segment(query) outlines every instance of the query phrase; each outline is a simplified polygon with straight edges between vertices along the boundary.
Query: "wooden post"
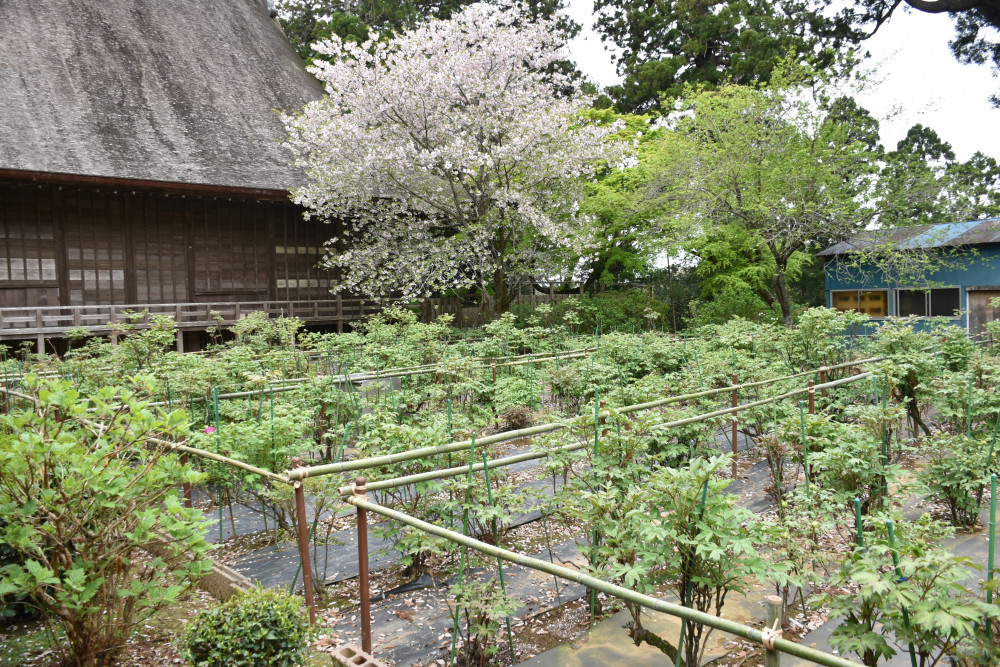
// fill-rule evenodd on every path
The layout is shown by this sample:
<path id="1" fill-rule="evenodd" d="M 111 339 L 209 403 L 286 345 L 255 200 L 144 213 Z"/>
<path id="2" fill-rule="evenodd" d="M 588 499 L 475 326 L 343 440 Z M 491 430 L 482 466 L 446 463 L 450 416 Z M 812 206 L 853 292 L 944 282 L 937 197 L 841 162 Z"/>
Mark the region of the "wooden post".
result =
<path id="1" fill-rule="evenodd" d="M 370 599 L 369 572 L 369 562 L 367 537 L 368 531 L 367 510 L 358 506 L 357 514 L 360 600 L 362 628 L 362 650 L 367 654 L 372 655 Z M 366 500 L 366 485 L 365 478 L 360 477 L 355 480 L 354 491 L 355 496 Z"/>
<path id="2" fill-rule="evenodd" d="M 767 612 L 766 619 L 766 630 L 772 630 L 775 634 L 780 634 L 782 623 L 782 598 L 775 595 L 770 595 L 765 598 Z M 780 667 L 780 652 L 776 650 L 770 649 L 765 646 L 765 667 Z"/>
<path id="3" fill-rule="evenodd" d="M 814 416 L 815 412 L 815 381 L 809 379 L 808 388 L 808 400 L 809 414 Z"/>
<path id="4" fill-rule="evenodd" d="M 309 550 L 309 540 L 303 487 L 302 482 L 297 480 L 294 485 L 298 530 L 298 543 L 302 568 L 305 598 L 309 613 L 310 625 L 315 623 L 316 610 L 313 592 L 313 582 Z M 304 466 L 300 457 L 293 457 L 292 462 L 293 468 L 300 468 Z"/>
<path id="5" fill-rule="evenodd" d="M 178 353 L 184 353 L 183 329 L 178 328 L 176 332 L 176 337 L 175 348 Z"/>
<path id="6" fill-rule="evenodd" d="M 738 452 L 737 438 L 738 436 L 738 413 L 733 411 L 732 423 L 731 421 L 732 435 L 731 445 L 733 457 L 731 467 L 731 475 L 734 480 L 737 476 L 737 463 L 736 459 Z M 732 373 L 732 383 L 734 387 L 732 391 L 731 399 L 732 407 L 736 408 L 739 404 L 738 391 L 735 387 L 738 383 L 737 373 Z"/>
<path id="7" fill-rule="evenodd" d="M 820 384 L 823 385 L 827 382 L 826 374 L 826 368 L 822 367 L 819 372 Z M 827 396 L 827 391 L 825 387 L 821 387 L 821 396 L 826 399 Z"/>

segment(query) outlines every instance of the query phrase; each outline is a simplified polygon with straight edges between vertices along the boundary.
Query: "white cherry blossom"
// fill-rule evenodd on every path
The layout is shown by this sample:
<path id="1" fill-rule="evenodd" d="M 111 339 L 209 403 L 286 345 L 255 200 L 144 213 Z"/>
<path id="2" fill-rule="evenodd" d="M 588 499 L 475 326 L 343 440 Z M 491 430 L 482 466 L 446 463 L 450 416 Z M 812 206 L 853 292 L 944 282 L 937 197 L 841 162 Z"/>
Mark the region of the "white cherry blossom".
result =
<path id="1" fill-rule="evenodd" d="M 545 70 L 566 56 L 554 21 L 533 22 L 517 9 L 504 11 L 475 4 L 449 20 L 434 20 L 389 42 L 346 43 L 335 37 L 314 47 L 327 58 L 311 69 L 325 85 L 327 96 L 284 118 L 296 164 L 306 169 L 310 182 L 292 194 L 311 216 L 346 222 L 341 238 L 328 244 L 327 265 L 342 268 L 341 288 L 378 298 L 395 294 L 416 297 L 452 287 L 491 287 L 498 309 L 506 309 L 508 284 L 543 269 L 553 248 L 582 248 L 589 238 L 589 225 L 578 214 L 583 182 L 626 152 L 623 145 L 608 139 L 616 128 L 587 123 L 580 113 L 590 102 L 569 78 Z"/>

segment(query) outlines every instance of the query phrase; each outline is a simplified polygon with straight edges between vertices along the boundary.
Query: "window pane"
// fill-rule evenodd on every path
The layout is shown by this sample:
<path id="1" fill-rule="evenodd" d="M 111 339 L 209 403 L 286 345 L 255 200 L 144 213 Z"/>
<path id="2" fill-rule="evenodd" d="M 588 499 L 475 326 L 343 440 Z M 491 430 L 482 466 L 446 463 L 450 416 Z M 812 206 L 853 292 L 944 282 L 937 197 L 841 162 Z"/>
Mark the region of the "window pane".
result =
<path id="1" fill-rule="evenodd" d="M 959 288 L 931 289 L 931 315 L 936 316 L 955 317 L 957 312 L 960 308 L 960 292 Z"/>
<path id="2" fill-rule="evenodd" d="M 926 316 L 926 300 L 927 292 L 918 290 L 898 290 L 897 295 L 897 304 L 899 316 Z"/>
<path id="3" fill-rule="evenodd" d="M 858 291 L 851 291 L 836 291 L 832 292 L 832 304 L 833 308 L 840 311 L 858 310 Z"/>
<path id="4" fill-rule="evenodd" d="M 887 302 L 888 304 L 887 291 L 882 290 L 880 291 L 866 291 L 861 293 L 859 311 L 872 317 L 886 317 L 888 314 Z"/>

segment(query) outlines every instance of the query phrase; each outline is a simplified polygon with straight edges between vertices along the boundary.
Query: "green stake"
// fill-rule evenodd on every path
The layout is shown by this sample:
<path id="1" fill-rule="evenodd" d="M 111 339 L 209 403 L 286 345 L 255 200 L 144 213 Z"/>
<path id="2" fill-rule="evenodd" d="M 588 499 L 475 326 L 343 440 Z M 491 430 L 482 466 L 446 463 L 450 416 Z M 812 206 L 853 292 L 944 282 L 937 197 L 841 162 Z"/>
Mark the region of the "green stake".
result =
<path id="1" fill-rule="evenodd" d="M 488 501 L 492 509 L 494 503 L 492 493 L 488 461 L 486 452 L 482 450 L 481 455 L 483 460 L 486 485 L 487 487 Z M 509 647 L 511 658 L 515 657 L 509 613 L 505 618 Z M 497 556 L 497 564 L 500 583 L 503 594 L 506 596 L 506 590 L 502 564 L 502 560 Z M 494 539 L 494 545 L 498 547 L 500 546 L 496 517 L 491 520 Z"/>
<path id="2" fill-rule="evenodd" d="M 454 440 L 452 429 L 452 407 L 451 400 L 450 397 L 447 401 L 448 413 L 447 411 L 448 421 L 449 442 L 453 442 Z M 452 508 L 449 511 L 449 524 L 452 529 L 454 528 L 454 516 Z M 452 455 L 449 451 L 447 455 L 448 461 L 448 467 L 452 468 Z M 449 488 L 449 498 L 451 504 L 454 500 L 454 493 L 453 489 Z"/>
<path id="3" fill-rule="evenodd" d="M 468 505 L 470 501 L 470 494 L 472 479 L 472 466 L 474 458 L 475 438 L 474 433 L 471 439 L 470 452 L 469 467 L 467 475 L 466 506 L 463 511 L 463 536 L 468 536 Z M 454 665 L 455 652 L 458 632 L 459 620 L 459 611 L 456 606 L 449 664 Z M 464 577 L 464 573 L 467 551 L 467 546 L 463 546 L 460 553 L 459 585 L 461 585 Z"/>
<path id="4" fill-rule="evenodd" d="M 861 500 L 856 496 L 853 501 L 855 509 L 857 538 L 858 546 L 864 548 L 863 523 L 861 505 Z"/>
<path id="5" fill-rule="evenodd" d="M 599 439 L 600 435 L 599 420 L 599 386 L 595 386 L 594 423 L 595 432 L 594 447 L 594 457 L 598 456 Z M 596 526 L 592 532 L 592 543 L 591 566 L 596 569 L 596 565 L 598 533 Z M 595 620 L 596 604 L 596 590 L 591 588 L 590 597 L 590 622 L 592 626 Z"/>
<path id="6" fill-rule="evenodd" d="M 904 579 L 899 564 L 899 559 L 895 544 L 894 526 L 893 522 L 890 518 L 886 523 L 891 553 L 896 575 L 898 580 L 897 583 L 901 583 Z M 911 667 L 917 667 L 917 661 L 913 642 L 908 642 L 908 649 L 910 657 Z M 904 626 L 908 632 L 910 628 L 910 621 L 908 611 L 905 607 L 901 607 Z"/>
<path id="7" fill-rule="evenodd" d="M 687 621 L 682 618 L 675 661 L 675 667 L 680 667 L 682 652 Z M 699 510 L 699 522 L 703 521 L 708 488 L 708 479 L 706 479 L 703 485 L 702 493 Z M 681 604 L 686 607 L 690 603 L 692 583 L 691 578 L 689 577 Z"/>
<path id="8" fill-rule="evenodd" d="M 810 474 L 808 461 L 807 442 L 805 422 L 804 416 L 805 410 L 803 401 L 799 401 L 800 419 L 802 442 L 802 454 L 805 477 L 805 481 L 807 501 L 811 499 L 810 482 Z"/>
<path id="9" fill-rule="evenodd" d="M 967 418 L 967 437 L 971 437 L 972 421 L 972 409 L 974 376 L 970 372 L 969 382 Z"/>
<path id="10" fill-rule="evenodd" d="M 996 512 L 997 500 L 996 496 L 997 490 L 997 476 L 995 473 L 991 475 L 991 494 L 988 553 L 987 580 L 989 584 L 993 579 L 995 547 Z M 986 595 L 987 604 L 992 604 L 993 592 L 988 588 Z"/>
<path id="11" fill-rule="evenodd" d="M 212 395 L 216 438 L 217 444 L 217 449 L 221 454 L 221 448 L 220 443 L 221 433 L 219 427 L 218 400 L 218 386 L 212 386 Z M 222 468 L 221 464 L 216 467 L 219 472 L 218 484 L 219 488 L 219 542 L 223 542 L 223 518 L 222 495 L 222 476 L 221 472 Z"/>

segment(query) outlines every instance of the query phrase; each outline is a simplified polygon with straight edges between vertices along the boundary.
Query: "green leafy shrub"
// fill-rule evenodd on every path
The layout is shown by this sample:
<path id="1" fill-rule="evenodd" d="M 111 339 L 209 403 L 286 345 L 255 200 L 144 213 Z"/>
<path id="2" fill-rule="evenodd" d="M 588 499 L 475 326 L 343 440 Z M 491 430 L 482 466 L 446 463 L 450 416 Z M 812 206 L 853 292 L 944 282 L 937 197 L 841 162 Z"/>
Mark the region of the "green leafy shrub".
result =
<path id="1" fill-rule="evenodd" d="M 586 333 L 618 331 L 627 332 L 648 330 L 670 322 L 670 305 L 653 297 L 644 290 L 633 290 L 604 292 L 568 298 L 550 305 L 541 314 L 545 321 L 566 322 L 577 333 Z M 527 327 L 541 306 L 525 304 L 516 306 L 511 310 L 519 327 Z"/>
<path id="2" fill-rule="evenodd" d="M 894 636 L 896 645 L 905 650 L 911 643 L 918 665 L 944 664 L 948 656 L 954 659 L 952 664 L 997 664 L 997 647 L 984 631 L 1000 614 L 994 605 L 988 605 L 965 585 L 973 576 L 967 558 L 955 555 L 933 543 L 950 534 L 948 527 L 924 516 L 918 522 L 898 524 L 895 548 L 889 541 L 884 526 L 879 525 L 865 536 L 866 548 L 855 548 L 832 576 L 829 583 L 841 591 L 853 591 L 845 595 L 821 594 L 814 604 L 828 606 L 830 619 L 844 619 L 831 635 L 830 644 L 842 654 L 855 653 L 865 665 L 872 667 L 898 653 L 889 640 Z M 893 563 L 893 551 L 898 559 L 901 577 L 889 565 Z"/>
<path id="3" fill-rule="evenodd" d="M 856 425 L 840 423 L 823 414 L 806 415 L 805 421 L 808 453 L 812 482 L 830 492 L 832 500 L 846 508 L 851 508 L 854 498 L 859 498 L 866 513 L 882 507 L 886 501 L 886 488 L 898 479 L 902 471 L 900 466 L 891 462 L 891 457 L 884 454 L 882 441 L 864 428 Z M 800 461 L 802 449 L 800 422 L 796 419 L 785 424 L 785 440 L 794 444 Z"/>
<path id="4" fill-rule="evenodd" d="M 918 473 L 918 478 L 931 498 L 946 503 L 952 522 L 957 526 L 974 526 L 978 521 L 984 486 L 988 480 L 989 472 L 987 464 L 988 450 L 987 444 L 979 439 L 962 436 L 939 434 L 925 442 L 930 455 L 928 465 Z"/>
<path id="5" fill-rule="evenodd" d="M 768 306 L 760 296 L 747 286 L 730 285 L 715 294 L 711 300 L 696 300 L 689 304 L 692 314 L 689 324 L 698 327 L 710 324 L 722 324 L 735 316 L 756 322 L 777 322 L 780 316 L 776 305 Z"/>
<path id="6" fill-rule="evenodd" d="M 272 590 L 259 587 L 235 596 L 220 606 L 201 612 L 188 627 L 182 639 L 182 656 L 193 665 L 200 667 L 257 667 L 265 665 L 291 666 L 304 664 L 310 631 L 304 616 L 301 599 Z"/>
<path id="7" fill-rule="evenodd" d="M 494 390 L 494 407 L 499 412 L 503 412 L 513 406 L 530 406 L 538 403 L 538 385 L 526 377 L 514 375 L 506 377 L 498 377 Z"/>
<path id="8" fill-rule="evenodd" d="M 176 485 L 201 482 L 201 477 L 169 451 L 162 438 L 177 438 L 186 434 L 186 414 L 178 410 L 167 414 L 150 410 L 137 395 L 154 389 L 135 378 L 138 389 L 107 388 L 85 398 L 63 379 L 41 381 L 29 376 L 24 387 L 35 401 L 0 418 L 0 520 L 5 524 L 0 538 L 15 556 L 0 571 L 0 596 L 27 595 L 67 639 L 55 648 L 62 662 L 95 667 L 114 664 L 132 629 L 148 621 L 156 612 L 178 600 L 211 566 L 200 510 L 182 507 Z"/>

